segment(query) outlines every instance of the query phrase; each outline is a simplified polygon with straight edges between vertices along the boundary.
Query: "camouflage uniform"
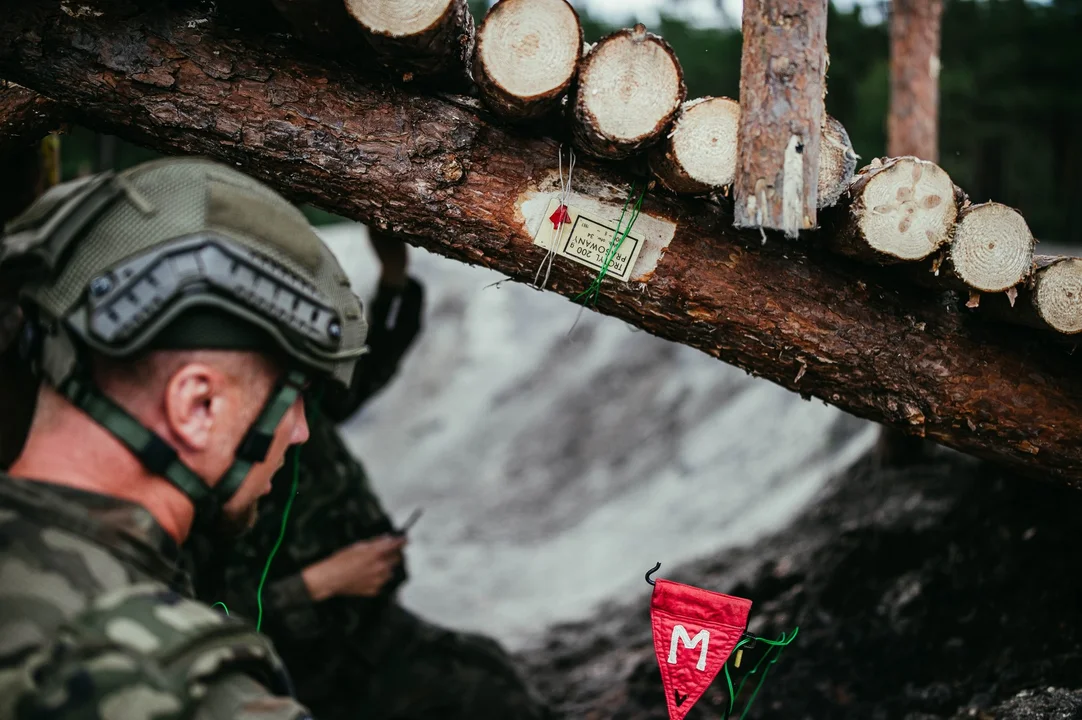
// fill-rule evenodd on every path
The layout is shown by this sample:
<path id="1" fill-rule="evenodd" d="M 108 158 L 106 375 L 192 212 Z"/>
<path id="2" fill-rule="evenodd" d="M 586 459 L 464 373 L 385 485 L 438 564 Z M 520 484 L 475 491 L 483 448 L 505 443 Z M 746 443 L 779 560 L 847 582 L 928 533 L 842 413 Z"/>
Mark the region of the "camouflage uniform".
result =
<path id="1" fill-rule="evenodd" d="M 0 719 L 9 720 L 39 718 L 116 718 L 178 720 L 194 709 L 196 718 L 296 719 L 308 717 L 307 710 L 289 697 L 288 677 L 269 643 L 246 624 L 223 616 L 192 600 L 188 576 L 177 569 L 177 545 L 142 507 L 111 497 L 42 482 L 17 480 L 0 475 Z"/>
<path id="2" fill-rule="evenodd" d="M 110 172 L 54 187 L 7 227 L 0 253 L 0 290 L 15 290 L 25 323 L 17 357 L 40 379 L 128 450 L 148 474 L 170 483 L 193 504 L 195 528 L 210 534 L 253 465 L 264 461 L 279 424 L 309 380 L 334 389 L 347 388 L 367 334 L 362 309 L 338 263 L 298 210 L 271 190 L 227 166 L 188 157 L 148 163 L 117 175 Z M 41 480 L 0 476 L 0 720 L 78 719 L 173 720 L 236 718 L 296 720 L 310 716 L 293 698 L 290 681 L 270 642 L 247 623 L 227 617 L 194 600 L 189 576 L 178 569 L 178 545 L 148 510 L 122 499 Z M 183 462 L 173 447 L 98 388 L 88 347 L 127 361 L 149 348 L 239 350 L 279 357 L 280 378 L 237 450 L 231 467 L 212 485 Z M 88 468 L 86 482 L 101 483 L 106 468 Z"/>
<path id="3" fill-rule="evenodd" d="M 400 606 L 394 593 L 407 578 L 402 566 L 378 598 L 334 598 L 314 604 L 300 575 L 302 569 L 352 543 L 396 531 L 373 492 L 362 465 L 350 453 L 334 427 L 391 379 L 420 326 L 421 287 L 412 281 L 399 299 L 394 292 L 383 288 L 371 304 L 369 343 L 372 353 L 358 362 L 350 398 L 324 399 L 318 410 L 309 404 L 310 440 L 300 449 L 297 488 L 282 544 L 275 557 L 263 591 L 263 630 L 273 640 L 296 684 L 298 697 L 321 719 L 357 719 L 362 708 L 367 720 L 542 718 L 548 713 L 520 678 L 509 655 L 494 641 L 483 636 L 451 631 L 430 624 Z M 197 593 L 205 602 L 224 601 L 232 614 L 257 615 L 256 594 L 268 555 L 281 533 L 281 517 L 295 477 L 289 460 L 260 507 L 258 524 L 229 555 L 217 555 L 203 543 L 190 546 L 197 568 Z M 388 327 L 387 316 L 393 304 L 399 304 L 395 326 Z"/>

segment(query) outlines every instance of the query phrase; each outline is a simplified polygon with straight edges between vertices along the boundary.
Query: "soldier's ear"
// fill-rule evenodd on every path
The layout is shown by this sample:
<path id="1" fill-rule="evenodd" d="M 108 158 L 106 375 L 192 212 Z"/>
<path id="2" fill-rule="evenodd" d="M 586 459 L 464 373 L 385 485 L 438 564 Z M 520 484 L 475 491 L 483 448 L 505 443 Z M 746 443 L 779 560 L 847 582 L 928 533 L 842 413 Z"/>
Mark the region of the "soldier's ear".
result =
<path id="1" fill-rule="evenodd" d="M 216 434 L 227 430 L 224 422 L 230 401 L 228 394 L 228 377 L 218 369 L 202 362 L 191 362 L 184 364 L 173 373 L 166 384 L 164 395 L 164 419 L 172 436 L 184 446 L 180 449 L 197 452 L 204 452 L 211 448 Z"/>

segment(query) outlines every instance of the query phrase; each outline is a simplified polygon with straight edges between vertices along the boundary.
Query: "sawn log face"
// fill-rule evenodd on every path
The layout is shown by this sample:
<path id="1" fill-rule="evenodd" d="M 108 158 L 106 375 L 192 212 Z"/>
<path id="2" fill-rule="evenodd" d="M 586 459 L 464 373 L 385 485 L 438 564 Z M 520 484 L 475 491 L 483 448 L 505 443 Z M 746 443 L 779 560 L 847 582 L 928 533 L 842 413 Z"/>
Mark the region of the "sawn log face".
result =
<path id="1" fill-rule="evenodd" d="M 184 10 L 121 12 L 125 6 L 103 1 L 101 16 L 68 17 L 50 0 L 23 0 L 0 27 L 0 75 L 70 102 L 86 124 L 168 153 L 200 153 L 231 162 L 293 198 L 408 236 L 419 246 L 470 263 L 492 267 L 518 280 L 532 279 L 544 252 L 532 244 L 517 205 L 527 191 L 556 189 L 557 143 L 502 130 L 461 106 L 353 77 L 332 64 L 311 64 L 295 46 L 249 37 Z M 606 281 L 597 309 L 665 338 L 697 348 L 797 392 L 822 399 L 845 410 L 978 455 L 1007 461 L 1082 487 L 1082 377 L 1074 359 L 1013 329 L 974 323 L 932 293 L 893 282 L 887 274 L 774 237 L 763 246 L 757 233 L 734 232 L 730 213 L 708 202 L 650 195 L 642 211 L 677 222 L 675 238 L 645 283 Z M 631 180 L 613 167 L 579 158 L 574 189 L 620 205 Z M 567 296 L 584 290 L 594 274 L 561 258 L 556 262 L 549 288 Z"/>

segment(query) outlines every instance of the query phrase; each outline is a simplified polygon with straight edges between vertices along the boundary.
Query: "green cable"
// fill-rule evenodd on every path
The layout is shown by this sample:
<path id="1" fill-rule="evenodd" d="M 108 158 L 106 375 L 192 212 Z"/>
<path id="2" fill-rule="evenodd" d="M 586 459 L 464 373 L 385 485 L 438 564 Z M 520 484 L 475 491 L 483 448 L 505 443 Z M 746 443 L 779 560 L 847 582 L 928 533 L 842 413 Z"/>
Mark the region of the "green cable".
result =
<path id="1" fill-rule="evenodd" d="M 225 604 L 224 602 L 220 601 L 216 602 L 211 606 L 212 608 L 217 606 L 220 605 L 222 606 L 224 610 L 226 615 L 229 616 L 230 614 L 228 608 Z"/>
<path id="2" fill-rule="evenodd" d="M 293 500 L 296 494 L 299 481 L 300 465 L 300 446 L 294 450 L 293 475 L 292 488 L 283 513 L 280 533 L 267 559 L 257 591 L 257 601 L 258 613 L 256 626 L 257 632 L 261 631 L 261 626 L 263 615 L 263 605 L 262 592 L 273 560 L 284 539 L 289 515 Z"/>
<path id="3" fill-rule="evenodd" d="M 744 720 L 755 700 L 764 683 L 770 668 L 780 659 L 782 650 L 795 639 L 799 631 L 797 626 L 790 637 L 783 631 L 779 640 L 768 640 L 764 638 L 755 637 L 754 641 L 763 643 L 770 646 L 767 651 L 748 674 L 744 677 L 734 692 L 727 662 L 725 666 L 725 673 L 728 686 L 730 699 L 729 708 L 724 717 L 729 718 L 733 710 L 736 698 L 740 695 L 748 678 L 757 673 L 765 661 L 770 657 L 772 652 L 777 651 L 767 666 L 740 716 L 740 720 Z M 735 646 L 734 651 L 753 640 L 746 637 Z"/>
<path id="4" fill-rule="evenodd" d="M 604 258 L 601 270 L 598 275 L 587 289 L 574 298 L 574 302 L 587 296 L 586 305 L 592 299 L 595 303 L 600 291 L 603 280 L 616 254 L 628 236 L 640 212 L 646 188 L 641 191 L 632 211 L 632 215 L 626 227 L 621 234 L 621 229 L 628 205 L 634 195 L 635 183 L 633 183 L 625 200 L 617 226 Z"/>
<path id="5" fill-rule="evenodd" d="M 280 533 L 267 559 L 257 591 L 257 603 L 258 611 L 256 627 L 258 633 L 261 629 L 263 614 L 263 590 L 271 565 L 276 554 L 285 537 L 288 519 L 293 502 L 296 495 L 299 483 L 301 452 L 301 448 L 298 444 L 294 449 L 293 458 L 293 477 L 291 491 L 283 512 Z M 313 402 L 312 419 L 313 423 L 320 413 L 323 389 L 321 386 Z"/>

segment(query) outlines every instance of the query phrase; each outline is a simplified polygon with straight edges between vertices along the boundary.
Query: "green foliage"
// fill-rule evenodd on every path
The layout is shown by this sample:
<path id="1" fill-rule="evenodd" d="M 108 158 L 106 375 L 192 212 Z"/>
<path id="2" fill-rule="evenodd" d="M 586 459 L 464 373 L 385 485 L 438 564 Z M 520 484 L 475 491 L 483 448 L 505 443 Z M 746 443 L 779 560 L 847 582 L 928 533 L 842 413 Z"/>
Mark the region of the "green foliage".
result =
<path id="1" fill-rule="evenodd" d="M 1051 0 L 1044 5 L 1017 0 L 946 0 L 941 57 L 940 163 L 977 202 L 992 199 L 1020 208 L 1037 237 L 1060 242 L 1082 243 L 1082 214 L 1072 212 L 1073 202 L 1082 197 L 1082 86 L 1078 69 L 1082 64 L 1082 0 Z M 886 153 L 886 120 L 889 104 L 889 39 L 886 24 L 868 24 L 858 8 L 845 12 L 831 6 L 828 19 L 829 68 L 827 110 L 844 124 L 863 163 Z M 741 40 L 738 29 L 699 29 L 671 16 L 649 29 L 662 36 L 674 47 L 683 67 L 690 98 L 712 95 L 738 98 Z M 96 152 L 91 134 L 80 129 L 64 140 L 64 174 L 68 177 L 92 167 Z M 586 14 L 583 2 L 576 2 L 587 41 L 594 42 L 615 29 Z M 117 163 L 124 166 L 150 156 L 146 151 L 121 143 L 117 151 Z M 470 0 L 470 7 L 479 23 L 490 5 L 489 0 Z M 315 223 L 334 219 L 325 213 L 307 210 Z"/>

